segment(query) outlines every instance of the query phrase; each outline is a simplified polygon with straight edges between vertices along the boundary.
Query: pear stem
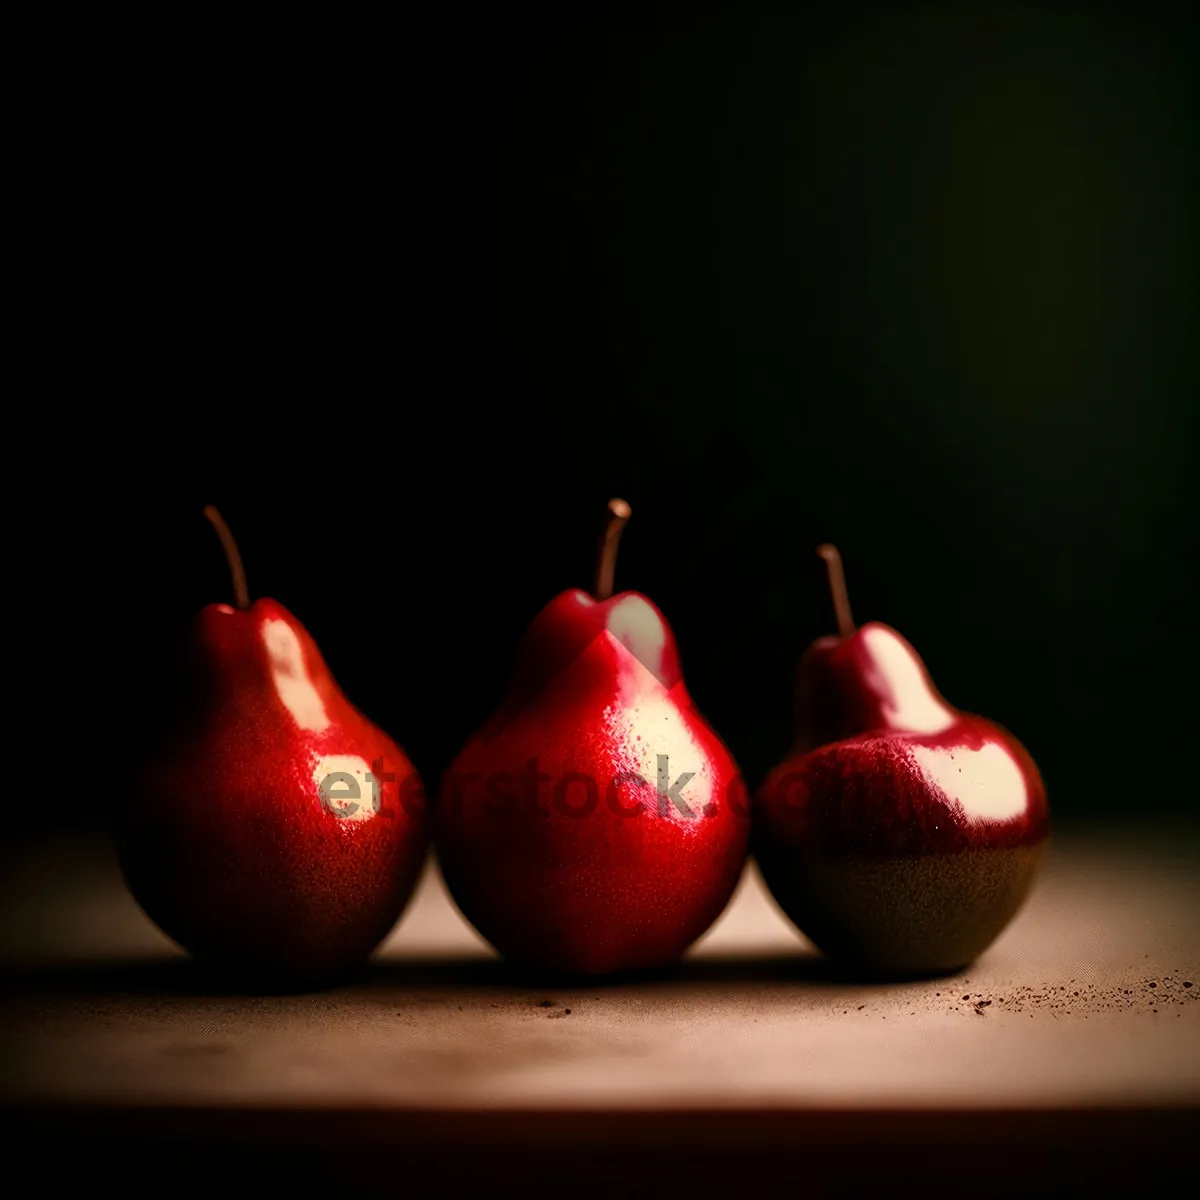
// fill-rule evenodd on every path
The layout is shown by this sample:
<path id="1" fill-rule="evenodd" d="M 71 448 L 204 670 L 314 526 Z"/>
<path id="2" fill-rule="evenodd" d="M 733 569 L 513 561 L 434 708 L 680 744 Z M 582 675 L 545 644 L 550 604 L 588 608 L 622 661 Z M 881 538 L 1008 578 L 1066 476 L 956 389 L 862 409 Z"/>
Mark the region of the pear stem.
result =
<path id="1" fill-rule="evenodd" d="M 599 601 L 607 600 L 613 594 L 616 554 L 621 533 L 633 510 L 624 499 L 614 498 L 608 504 L 609 517 L 602 540 L 598 560 L 594 593 L 595 599 Z"/>
<path id="2" fill-rule="evenodd" d="M 215 529 L 223 547 L 230 570 L 234 589 L 236 607 L 241 610 L 249 610 L 250 602 L 244 568 L 237 545 L 226 523 L 214 506 L 205 506 L 204 514 Z"/>
<path id="3" fill-rule="evenodd" d="M 841 556 L 836 547 L 831 544 L 822 544 L 817 549 L 817 553 L 825 562 L 838 626 L 839 636 L 845 639 L 854 635 L 856 628 L 852 615 Z"/>

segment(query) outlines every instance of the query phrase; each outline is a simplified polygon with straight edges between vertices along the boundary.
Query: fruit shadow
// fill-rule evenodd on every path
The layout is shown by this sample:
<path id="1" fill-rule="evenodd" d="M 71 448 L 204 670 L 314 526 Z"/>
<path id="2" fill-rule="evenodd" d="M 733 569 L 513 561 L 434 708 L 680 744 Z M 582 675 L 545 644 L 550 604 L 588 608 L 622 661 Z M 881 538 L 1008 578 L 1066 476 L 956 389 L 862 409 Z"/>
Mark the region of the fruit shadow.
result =
<path id="1" fill-rule="evenodd" d="M 76 997 L 150 996 L 233 997 L 315 995 L 344 988 L 455 988 L 526 992 L 552 990 L 615 992 L 624 988 L 653 986 L 791 984 L 816 987 L 883 984 L 955 974 L 876 977 L 848 971 L 815 954 L 801 952 L 796 954 L 719 956 L 706 955 L 661 968 L 617 972 L 606 976 L 581 976 L 532 968 L 484 955 L 405 957 L 372 960 L 363 968 L 332 980 L 300 981 L 239 971 L 197 961 L 185 956 L 136 960 L 79 962 L 31 966 L 4 971 L 5 986 L 11 997 L 52 994 Z"/>
<path id="2" fill-rule="evenodd" d="M 393 986 L 449 986 L 497 988 L 525 991 L 549 989 L 615 991 L 628 987 L 690 985 L 713 986 L 726 985 L 743 986 L 783 984 L 816 987 L 881 986 L 950 977 L 962 970 L 879 974 L 854 970 L 811 952 L 795 953 L 754 955 L 705 955 L 658 968 L 621 971 L 602 976 L 584 976 L 535 968 L 490 957 L 475 956 L 452 959 L 384 959 L 371 962 L 361 976 L 365 983 Z"/>
<path id="3" fill-rule="evenodd" d="M 818 984 L 838 982 L 828 963 L 816 956 L 803 954 L 756 957 L 745 956 L 697 958 L 658 968 L 621 971 L 602 976 L 582 975 L 532 967 L 495 958 L 474 957 L 449 960 L 384 959 L 370 963 L 363 977 L 371 983 L 393 986 L 418 985 L 481 987 L 527 991 L 552 988 L 575 990 L 615 990 L 633 986 L 686 984 L 748 984 L 792 981 Z"/>
<path id="4" fill-rule="evenodd" d="M 160 997 L 203 996 L 222 997 L 307 994 L 329 990 L 330 983 L 290 980 L 220 967 L 182 956 L 168 958 L 80 961 L 5 968 L 3 976 L 6 991 L 11 998 L 40 995 L 92 998 L 121 996 Z"/>

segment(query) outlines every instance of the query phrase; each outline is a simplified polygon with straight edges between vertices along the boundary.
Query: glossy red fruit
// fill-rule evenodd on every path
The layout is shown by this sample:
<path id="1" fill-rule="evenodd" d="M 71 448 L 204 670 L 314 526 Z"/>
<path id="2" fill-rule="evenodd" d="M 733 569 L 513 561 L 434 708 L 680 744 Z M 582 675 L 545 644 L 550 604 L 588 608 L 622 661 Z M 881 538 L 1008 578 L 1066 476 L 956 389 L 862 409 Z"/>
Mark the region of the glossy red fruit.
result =
<path id="1" fill-rule="evenodd" d="M 630 510 L 623 501 L 612 501 L 595 594 L 569 589 L 550 602 L 535 619 L 520 645 L 508 693 L 496 715 L 466 744 L 447 773 L 433 818 L 435 847 L 447 885 L 463 913 L 483 936 L 509 959 L 557 971 L 593 975 L 665 964 L 679 957 L 725 908 L 744 866 L 749 829 L 747 797 L 734 759 L 695 707 L 684 683 L 674 636 L 655 604 L 638 593 L 611 594 L 616 541 Z"/>
<path id="2" fill-rule="evenodd" d="M 121 864 L 133 896 L 161 930 L 195 956 L 307 981 L 323 981 L 361 964 L 394 925 L 412 892 L 426 852 L 426 824 L 419 779 L 402 749 L 354 708 L 339 689 L 311 636 L 291 613 L 271 598 L 249 603 L 238 553 L 219 515 L 206 509 L 229 553 L 238 604 L 210 604 L 197 614 L 190 643 L 190 671 L 184 718 L 166 747 L 149 765 L 121 814 Z"/>
<path id="3" fill-rule="evenodd" d="M 1031 756 L 1011 734 L 989 720 L 956 710 L 939 694 L 917 652 L 896 630 L 876 622 L 854 629 L 836 549 L 821 547 L 830 569 L 841 636 L 820 638 L 804 654 L 797 672 L 797 734 L 792 754 L 770 773 L 754 799 L 753 854 L 775 899 L 800 930 L 830 957 L 869 973 L 900 974 L 951 971 L 968 964 L 993 942 L 1027 898 L 1050 831 L 1045 788 Z"/>

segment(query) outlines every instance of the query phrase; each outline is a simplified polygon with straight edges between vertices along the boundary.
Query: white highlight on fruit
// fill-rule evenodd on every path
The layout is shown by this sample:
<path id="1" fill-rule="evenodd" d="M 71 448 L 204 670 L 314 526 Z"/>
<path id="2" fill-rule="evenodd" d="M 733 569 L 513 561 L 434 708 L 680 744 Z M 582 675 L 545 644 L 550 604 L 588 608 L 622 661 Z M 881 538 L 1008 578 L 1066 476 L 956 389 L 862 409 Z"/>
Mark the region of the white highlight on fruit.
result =
<path id="1" fill-rule="evenodd" d="M 1026 780 L 1018 764 L 1002 745 L 990 741 L 979 748 L 911 746 L 910 752 L 926 775 L 951 799 L 959 802 L 968 817 L 981 821 L 1004 821 L 1025 812 L 1028 802 Z"/>
<path id="2" fill-rule="evenodd" d="M 644 802 L 653 806 L 666 819 L 685 824 L 701 822 L 704 806 L 712 797 L 712 767 L 709 757 L 691 733 L 672 694 L 641 661 L 613 637 L 620 660 L 620 705 L 605 712 L 612 733 L 626 744 L 631 769 L 641 776 L 649 786 L 642 790 L 631 784 L 620 791 L 621 804 L 632 804 L 639 793 Z M 671 793 L 681 776 L 693 776 Z M 660 787 L 665 794 L 665 800 L 657 794 Z M 660 780 L 660 768 L 666 772 Z"/>
<path id="3" fill-rule="evenodd" d="M 666 637 L 661 620 L 647 602 L 640 597 L 631 595 L 619 600 L 614 606 L 609 616 L 607 631 L 621 644 L 627 648 L 631 642 L 643 647 L 654 656 L 654 666 L 660 666 Z M 643 663 L 649 670 L 652 664 Z"/>
<path id="4" fill-rule="evenodd" d="M 903 727 L 918 733 L 937 733 L 946 729 L 954 722 L 954 715 L 931 690 L 928 681 L 909 649 L 902 644 L 885 628 L 869 627 L 862 630 L 860 635 L 865 641 L 871 657 L 878 664 L 891 695 L 890 714 L 903 714 Z"/>
<path id="5" fill-rule="evenodd" d="M 300 728 L 308 732 L 323 732 L 330 723 L 324 704 L 306 670 L 302 647 L 294 631 L 286 621 L 276 619 L 265 621 L 262 627 L 262 636 L 268 653 L 273 682 L 280 699 Z"/>
<path id="6" fill-rule="evenodd" d="M 313 769 L 313 777 L 325 808 L 340 820 L 369 820 L 376 815 L 373 781 L 367 779 L 371 767 L 363 758 L 353 755 L 327 755 L 319 758 Z M 356 786 L 351 785 L 351 778 Z"/>

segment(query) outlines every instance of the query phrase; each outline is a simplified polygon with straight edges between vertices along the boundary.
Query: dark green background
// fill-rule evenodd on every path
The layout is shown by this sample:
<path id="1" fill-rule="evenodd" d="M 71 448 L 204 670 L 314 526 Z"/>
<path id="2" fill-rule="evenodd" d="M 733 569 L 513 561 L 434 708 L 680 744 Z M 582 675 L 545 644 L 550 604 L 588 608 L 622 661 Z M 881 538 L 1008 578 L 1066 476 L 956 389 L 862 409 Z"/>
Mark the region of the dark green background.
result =
<path id="1" fill-rule="evenodd" d="M 254 592 L 276 596 L 308 624 L 349 696 L 400 740 L 431 781 L 499 696 L 516 639 L 539 606 L 565 585 L 586 585 L 604 501 L 621 493 L 636 510 L 622 545 L 617 584 L 651 594 L 676 628 L 693 693 L 754 780 L 787 748 L 794 661 L 833 622 L 813 546 L 830 538 L 843 548 L 856 617 L 888 621 L 914 641 L 947 697 L 1013 728 L 1041 763 L 1060 817 L 1191 811 L 1195 707 L 1195 424 L 1200 332 L 1197 21 L 1188 5 L 850 6 L 692 13 L 571 5 L 558 13 L 464 5 L 274 6 L 225 16 L 191 5 L 162 16 L 78 16 L 9 36 L 8 243 L 4 526 L 10 765 L 27 774 L 16 820 L 100 819 L 166 721 L 174 646 L 197 607 L 229 596 L 221 554 L 199 511 L 216 502 L 239 535 Z"/>

